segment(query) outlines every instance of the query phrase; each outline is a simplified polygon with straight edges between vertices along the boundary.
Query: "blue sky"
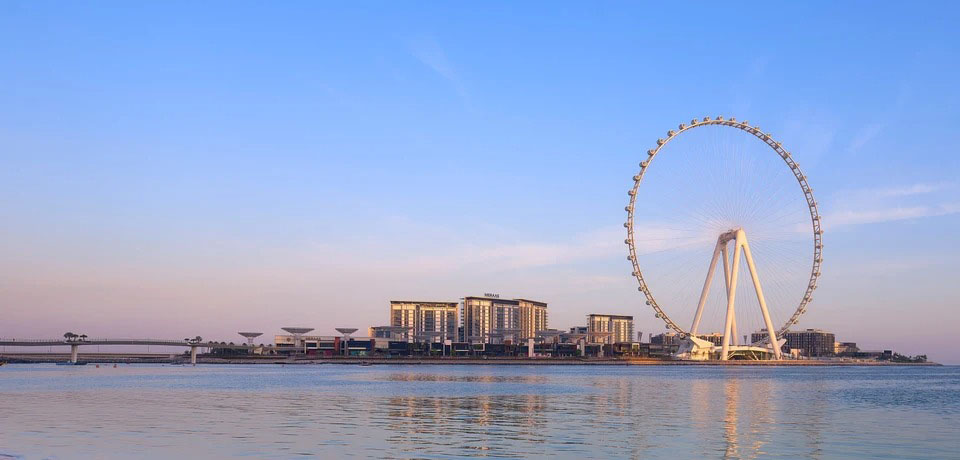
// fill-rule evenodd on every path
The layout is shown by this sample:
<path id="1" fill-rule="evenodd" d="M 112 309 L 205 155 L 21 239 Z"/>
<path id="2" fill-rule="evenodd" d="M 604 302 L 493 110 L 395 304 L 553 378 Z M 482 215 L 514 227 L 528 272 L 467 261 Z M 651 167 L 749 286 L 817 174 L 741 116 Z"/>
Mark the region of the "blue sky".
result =
<path id="1" fill-rule="evenodd" d="M 823 286 L 800 326 L 827 328 L 868 348 L 890 347 L 960 364 L 951 338 L 960 322 L 954 285 L 960 273 L 960 191 L 958 181 L 958 7 L 949 1 L 912 9 L 876 2 L 697 4 L 459 3 L 171 2 L 4 2 L 0 4 L 0 299 L 3 311 L 1 336 L 49 336 L 70 328 L 92 335 L 145 334 L 176 337 L 198 334 L 229 340 L 242 328 L 276 333 L 281 326 L 306 324 L 332 334 L 332 327 L 385 324 L 389 298 L 451 299 L 491 291 L 549 301 L 553 328 L 580 324 L 589 312 L 633 313 L 640 331 L 663 330 L 638 297 L 622 241 L 623 208 L 638 160 L 666 130 L 695 117 L 727 115 L 757 123 L 790 147 L 814 186 L 827 227 Z"/>

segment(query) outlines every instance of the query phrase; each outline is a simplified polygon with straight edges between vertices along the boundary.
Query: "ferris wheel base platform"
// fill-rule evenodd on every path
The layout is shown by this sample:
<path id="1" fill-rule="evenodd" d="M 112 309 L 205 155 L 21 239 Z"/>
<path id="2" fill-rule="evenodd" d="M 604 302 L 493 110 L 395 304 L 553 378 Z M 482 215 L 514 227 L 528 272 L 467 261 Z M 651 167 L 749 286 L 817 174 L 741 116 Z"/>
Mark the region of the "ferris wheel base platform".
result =
<path id="1" fill-rule="evenodd" d="M 751 345 L 732 345 L 728 347 L 726 359 L 722 356 L 722 347 L 715 345 L 711 342 L 695 337 L 689 336 L 682 341 L 678 350 L 674 357 L 681 360 L 692 361 L 737 360 L 776 360 L 774 352 L 771 348 Z"/>

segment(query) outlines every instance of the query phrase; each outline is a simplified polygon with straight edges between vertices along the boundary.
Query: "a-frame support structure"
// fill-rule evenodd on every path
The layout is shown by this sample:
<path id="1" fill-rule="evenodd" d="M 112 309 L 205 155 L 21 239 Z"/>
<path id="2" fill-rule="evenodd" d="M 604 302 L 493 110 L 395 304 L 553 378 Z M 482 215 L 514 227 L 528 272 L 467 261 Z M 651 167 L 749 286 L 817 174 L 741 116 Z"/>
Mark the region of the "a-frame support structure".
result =
<path id="1" fill-rule="evenodd" d="M 767 307 L 757 272 L 746 237 L 745 232 L 741 229 L 737 229 L 725 233 L 719 236 L 710 264 L 692 326 L 690 332 L 691 336 L 696 337 L 705 304 L 708 296 L 718 259 L 722 257 L 727 298 L 727 307 L 720 359 L 729 360 L 729 350 L 731 345 L 737 345 L 737 330 L 735 316 L 735 300 L 741 255 L 746 260 L 758 300 L 770 343 L 775 359 L 780 360 L 782 356 L 773 325 Z M 728 246 L 731 242 L 733 246 L 733 253 L 731 259 Z"/>

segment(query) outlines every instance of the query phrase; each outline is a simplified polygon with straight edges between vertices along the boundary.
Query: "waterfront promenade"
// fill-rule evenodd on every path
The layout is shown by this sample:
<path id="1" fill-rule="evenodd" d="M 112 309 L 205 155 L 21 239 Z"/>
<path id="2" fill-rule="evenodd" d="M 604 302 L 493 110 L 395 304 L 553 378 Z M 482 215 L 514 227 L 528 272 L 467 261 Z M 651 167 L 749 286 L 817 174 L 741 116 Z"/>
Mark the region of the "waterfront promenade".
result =
<path id="1" fill-rule="evenodd" d="M 485 358 L 455 357 L 288 357 L 279 356 L 222 357 L 198 355 L 195 363 L 216 365 L 225 364 L 254 365 L 274 364 L 293 365 L 375 365 L 386 366 L 409 365 L 493 365 L 575 366 L 579 365 L 634 366 L 662 365 L 705 366 L 894 366 L 898 365 L 919 366 L 939 366 L 939 363 L 901 363 L 882 361 L 826 359 L 816 360 L 753 361 L 747 360 L 715 361 L 686 361 L 663 358 L 544 358 L 509 357 Z M 178 364 L 191 362 L 188 356 L 168 353 L 86 353 L 79 356 L 79 362 L 96 363 L 155 363 Z M 12 363 L 42 363 L 63 362 L 71 357 L 65 353 L 15 353 L 0 353 L 0 360 Z"/>

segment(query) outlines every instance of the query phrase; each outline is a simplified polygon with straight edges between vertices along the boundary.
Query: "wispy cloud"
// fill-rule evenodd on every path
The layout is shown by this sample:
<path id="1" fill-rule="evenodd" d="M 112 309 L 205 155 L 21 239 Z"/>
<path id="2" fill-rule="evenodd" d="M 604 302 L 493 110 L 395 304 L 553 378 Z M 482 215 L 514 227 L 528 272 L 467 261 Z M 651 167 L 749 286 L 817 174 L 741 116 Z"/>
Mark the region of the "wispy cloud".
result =
<path id="1" fill-rule="evenodd" d="M 446 80 L 451 84 L 467 109 L 471 109 L 470 99 L 463 82 L 441 46 L 435 39 L 421 39 L 414 42 L 410 45 L 410 50 L 413 56 L 427 67 Z"/>
<path id="2" fill-rule="evenodd" d="M 935 206 L 895 207 L 890 208 L 856 211 L 844 211 L 829 215 L 825 221 L 825 227 L 834 228 L 842 226 L 878 223 L 947 215 L 960 213 L 960 203 L 948 203 Z"/>
<path id="3" fill-rule="evenodd" d="M 796 152 L 803 152 L 804 164 L 815 165 L 834 147 L 836 132 L 834 125 L 827 116 L 817 113 L 802 113 L 794 116 L 794 118 L 784 124 L 783 139 L 791 139 L 790 145 L 792 150 Z"/>
<path id="4" fill-rule="evenodd" d="M 626 264 L 627 247 L 625 243 L 626 231 L 622 226 L 608 226 L 576 234 L 564 240 L 549 242 L 533 239 L 511 243 L 487 242 L 473 243 L 468 236 L 460 235 L 454 238 L 434 227 L 428 235 L 419 235 L 438 244 L 422 245 L 418 243 L 410 247 L 400 247 L 387 240 L 367 240 L 360 246 L 349 244 L 319 244 L 312 247 L 310 253 L 320 264 L 336 260 L 338 270 L 370 273 L 381 269 L 396 274 L 395 267 L 402 266 L 404 275 L 421 276 L 428 273 L 453 273 L 466 271 L 476 274 L 503 272 L 521 269 L 533 269 L 568 266 L 589 261 L 621 261 Z M 714 244 L 717 234 L 702 235 L 680 234 L 673 230 L 656 224 L 637 225 L 635 233 L 638 256 L 670 249 L 685 249 Z M 398 233 L 417 239 L 416 232 L 410 232 L 402 221 L 394 220 L 390 233 Z M 410 228 L 418 228 L 414 223 Z"/>
<path id="5" fill-rule="evenodd" d="M 852 153 L 856 153 L 871 141 L 885 129 L 887 123 L 873 123 L 865 126 L 858 131 L 851 141 L 847 149 L 848 152 Z"/>
<path id="6" fill-rule="evenodd" d="M 950 193 L 938 193 L 956 190 L 955 184 L 948 182 L 920 183 L 878 188 L 868 188 L 843 192 L 830 205 L 823 224 L 829 229 L 835 229 L 839 227 L 932 217 L 954 214 L 960 212 L 960 201 Z"/>
<path id="7" fill-rule="evenodd" d="M 954 187 L 952 183 L 919 183 L 914 185 L 875 189 L 868 192 L 878 196 L 887 197 L 892 197 L 909 196 L 930 193 Z"/>
<path id="8" fill-rule="evenodd" d="M 618 235 L 613 228 L 604 228 L 577 235 L 568 241 L 555 243 L 523 242 L 511 244 L 477 245 L 463 245 L 458 247 L 446 248 L 443 252 L 414 256 L 405 262 L 406 268 L 421 271 L 447 271 L 467 269 L 480 271 L 528 268 L 561 265 L 586 260 L 608 257 L 620 250 L 626 253 L 622 246 L 617 244 L 618 238 L 623 239 L 622 232 Z"/>

